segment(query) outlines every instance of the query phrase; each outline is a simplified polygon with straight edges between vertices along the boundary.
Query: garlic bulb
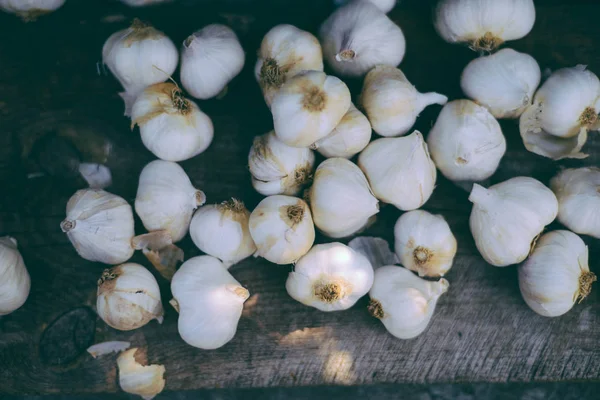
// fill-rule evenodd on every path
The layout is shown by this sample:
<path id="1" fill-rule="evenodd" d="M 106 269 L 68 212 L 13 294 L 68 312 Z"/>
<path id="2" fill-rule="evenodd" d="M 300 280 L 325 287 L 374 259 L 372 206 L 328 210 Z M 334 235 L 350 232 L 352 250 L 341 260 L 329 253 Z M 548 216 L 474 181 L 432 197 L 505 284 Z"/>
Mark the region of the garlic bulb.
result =
<path id="1" fill-rule="evenodd" d="M 115 329 L 126 331 L 136 329 L 145 325 L 154 318 L 161 324 L 163 320 L 163 310 L 158 283 L 152 274 L 141 265 L 133 263 L 125 263 L 104 271 L 98 281 L 97 300 L 96 305 L 98 314 L 105 323 Z"/>
<path id="2" fill-rule="evenodd" d="M 282 24 L 274 27 L 266 34 L 261 43 L 255 68 L 255 76 L 262 90 L 266 103 L 270 107 L 275 94 L 288 79 L 305 70 L 323 71 L 323 59 L 321 46 L 317 38 L 310 33 L 299 29 L 294 26 L 286 24 Z"/>
<path id="3" fill-rule="evenodd" d="M 596 275 L 589 270 L 588 259 L 588 248 L 580 237 L 570 231 L 562 230 L 556 230 L 543 235 L 537 243 L 530 257 L 518 268 L 519 278 L 519 286 L 524 300 L 531 309 L 542 316 L 553 317 L 562 315 L 569 311 L 577 301 L 581 302 L 590 294 L 593 282 L 597 280 Z"/>
<path id="4" fill-rule="evenodd" d="M 255 137 L 248 157 L 249 169 L 252 176 L 252 186 L 260 193 L 267 196 L 277 194 L 298 195 L 305 184 L 310 181 L 315 163 L 314 152 L 307 148 L 290 147 L 277 138 L 274 131 Z"/>
<path id="5" fill-rule="evenodd" d="M 434 190 L 437 174 L 435 166 L 429 155 L 427 146 L 420 132 L 416 131 L 405 137 L 377 139 L 369 144 L 361 153 L 358 159 L 358 165 L 365 174 L 376 198 L 383 202 L 392 204 L 401 210 L 411 210 L 421 207 L 429 198 Z"/>
<path id="6" fill-rule="evenodd" d="M 203 349 L 215 349 L 221 347 L 230 341 L 236 333 L 237 325 L 242 313 L 244 302 L 249 298 L 249 292 L 229 273 L 224 265 L 216 258 L 209 256 L 198 256 L 187 260 L 176 273 L 171 283 L 171 289 L 174 299 L 173 304 L 179 313 L 178 330 L 181 337 L 185 342 L 192 346 Z"/>
<path id="7" fill-rule="evenodd" d="M 0 0 L 0 9 L 6 12 L 18 15 L 27 21 L 34 20 L 39 16 L 52 12 L 63 6 L 66 0 Z"/>
<path id="8" fill-rule="evenodd" d="M 250 233 L 258 250 L 256 254 L 276 264 L 286 264 L 293 263 L 309 251 L 313 244 L 315 237 L 315 232 L 310 210 L 306 202 L 298 198 L 289 196 L 275 195 L 263 199 L 256 207 L 250 215 L 249 224 Z"/>
<path id="9" fill-rule="evenodd" d="M 443 278 L 438 281 L 428 281 L 418 277 L 408 270 L 397 266 L 384 266 L 376 270 L 373 285 L 369 293 L 371 299 L 368 309 L 370 313 L 381 321 L 390 334 L 400 339 L 411 339 L 423 333 L 427 327 L 433 315 L 438 298 L 449 289 L 449 282 Z"/>
<path id="10" fill-rule="evenodd" d="M 444 106 L 428 136 L 427 141 L 432 158 L 435 164 L 445 177 L 453 181 L 482 181 L 493 175 L 506 151 L 506 140 L 498 122 L 487 109 L 469 100 L 455 100 Z"/>
<path id="11" fill-rule="evenodd" d="M 168 161 L 182 161 L 193 157 L 205 151 L 212 141 L 213 137 L 213 125 L 211 120 L 206 114 L 202 112 L 196 104 L 183 96 L 180 89 L 174 84 L 169 82 L 156 84 L 148 87 L 139 95 L 133 105 L 131 114 L 132 122 L 131 127 L 137 124 L 140 128 L 140 135 L 144 144 L 156 157 Z"/>
<path id="12" fill-rule="evenodd" d="M 401 264 L 410 270 L 417 272 L 419 276 L 436 277 L 444 276 L 452 266 L 457 249 L 457 242 L 446 220 L 440 215 L 434 215 L 424 210 L 415 210 L 403 214 L 397 221 L 394 228 L 395 250 Z"/>
<path id="13" fill-rule="evenodd" d="M 207 205 L 198 209 L 192 219 L 190 225 L 190 235 L 194 243 L 201 251 L 218 258 L 228 267 L 251 255 L 257 250 L 249 231 L 249 221 L 250 213 L 243 202 L 233 198 L 219 204 Z"/>
<path id="14" fill-rule="evenodd" d="M 434 14 L 434 24 L 437 31 L 444 40 L 450 43 L 466 43 L 475 51 L 492 51 L 506 41 L 521 39 L 530 32 L 534 24 L 536 14 L 533 0 L 482 0 L 478 1 L 466 0 L 441 0 L 436 7 Z"/>
<path id="15" fill-rule="evenodd" d="M 155 160 L 146 165 L 140 174 L 139 183 L 135 204 L 135 209 L 145 228 L 149 231 L 166 230 L 170 233 L 173 243 L 182 239 L 187 233 L 194 210 L 205 203 L 206 198 L 203 192 L 193 187 L 184 170 L 177 163 L 159 160 Z"/>
<path id="16" fill-rule="evenodd" d="M 540 82 L 541 76 L 541 70 L 535 59 L 530 55 L 507 48 L 491 55 L 474 59 L 463 70 L 461 78 L 461 87 L 466 96 L 487 108 L 495 118 L 518 118 L 526 108 L 532 103 L 534 94 Z"/>
<path id="17" fill-rule="evenodd" d="M 366 1 L 371 3 L 378 7 L 379 9 L 385 13 L 387 13 L 393 9 L 396 3 L 396 0 L 358 0 L 361 1 Z M 354 0 L 334 0 L 335 5 L 340 5 L 345 4 Z"/>
<path id="18" fill-rule="evenodd" d="M 569 169 L 563 170 L 551 180 L 550 186 L 557 198 L 559 206 L 558 215 L 558 220 L 570 230 L 576 233 L 588 235 L 600 239 L 600 169 L 595 167 Z"/>
<path id="19" fill-rule="evenodd" d="M 151 400 L 164 389 L 165 383 L 164 374 L 166 368 L 162 365 L 150 365 L 144 366 L 137 362 L 135 356 L 139 349 L 137 348 L 132 348 L 119 355 L 117 359 L 117 364 L 119 371 L 119 385 L 125 392 L 141 396 L 145 400 Z"/>
<path id="20" fill-rule="evenodd" d="M 0 316 L 10 314 L 22 306 L 28 298 L 31 284 L 30 276 L 27 270 L 22 257 L 17 247 L 17 241 L 10 236 L 0 237 Z"/>
<path id="21" fill-rule="evenodd" d="M 344 310 L 350 308 L 363 296 L 368 292 L 373 283 L 374 270 L 369 261 L 361 254 L 341 243 L 329 243 L 316 245 L 294 265 L 294 271 L 290 273 L 286 282 L 286 288 L 289 295 L 300 303 L 328 312 Z"/>
<path id="22" fill-rule="evenodd" d="M 379 212 L 378 200 L 374 195 L 365 176 L 359 167 L 350 161 L 342 158 L 331 158 L 322 162 L 315 172 L 313 183 L 308 195 L 315 226 L 328 236 L 334 238 L 346 237 L 358 232 L 368 224 L 373 216 Z"/>
<path id="23" fill-rule="evenodd" d="M 551 190 L 535 179 L 528 177 L 516 177 L 492 186 L 487 189 L 475 183 L 468 200 L 473 203 L 470 219 L 470 228 L 479 252 L 489 264 L 500 267 L 520 263 L 528 256 L 538 235 L 543 231 L 544 227 L 552 222 L 556 218 L 558 211 L 558 202 Z"/>
<path id="24" fill-rule="evenodd" d="M 406 44 L 402 30 L 375 5 L 366 1 L 355 1 L 334 11 L 322 25 L 319 34 L 323 49 L 324 56 L 331 68 L 338 74 L 345 76 L 362 76 L 375 66 L 381 64 L 398 66 L 404 57 Z"/>
<path id="25" fill-rule="evenodd" d="M 234 31 L 225 25 L 217 24 L 211 24 L 189 36 L 184 42 L 181 57 L 180 77 L 183 88 L 193 96 L 200 99 L 208 99 L 216 96 L 223 91 L 229 82 L 240 73 L 243 68 L 245 60 L 245 53 Z"/>
<path id="26" fill-rule="evenodd" d="M 379 65 L 369 71 L 365 78 L 361 96 L 361 101 L 374 131 L 383 136 L 397 136 L 404 135 L 413 127 L 419 114 L 428 106 L 434 104 L 445 105 L 448 99 L 446 96 L 434 92 L 426 93 L 420 93 L 407 79 L 402 71 L 392 66 Z"/>
<path id="27" fill-rule="evenodd" d="M 520 131 L 525 147 L 532 152 L 556 160 L 564 158 L 586 158 L 586 154 L 580 152 L 587 139 L 587 131 L 592 130 L 599 130 L 600 96 L 600 81 L 597 76 L 582 65 L 576 67 L 560 69 L 551 74 L 536 93 L 532 105 L 525 110 L 520 119 Z"/>
<path id="28" fill-rule="evenodd" d="M 342 119 L 350 107 L 351 98 L 349 89 L 341 80 L 333 76 L 328 76 L 324 73 L 319 71 L 305 71 L 291 78 L 281 87 L 272 100 L 271 109 L 273 114 L 274 128 L 277 137 L 287 145 L 295 147 L 307 147 L 330 134 Z"/>

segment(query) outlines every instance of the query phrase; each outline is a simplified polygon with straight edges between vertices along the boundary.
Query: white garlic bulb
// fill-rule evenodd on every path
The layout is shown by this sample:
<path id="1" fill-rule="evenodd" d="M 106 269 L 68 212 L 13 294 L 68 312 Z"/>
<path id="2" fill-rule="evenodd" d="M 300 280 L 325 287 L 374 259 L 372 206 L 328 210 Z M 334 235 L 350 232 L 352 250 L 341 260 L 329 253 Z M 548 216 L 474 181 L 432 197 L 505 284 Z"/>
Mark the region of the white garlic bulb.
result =
<path id="1" fill-rule="evenodd" d="M 153 275 L 141 265 L 133 263 L 125 263 L 104 271 L 98 282 L 97 297 L 96 305 L 98 314 L 105 323 L 115 329 L 126 331 L 140 328 L 155 318 L 160 323 L 162 323 L 164 313 L 161 301 L 159 286 Z"/>
<path id="2" fill-rule="evenodd" d="M 478 1 L 466 0 L 443 0 L 438 3 L 434 13 L 434 24 L 437 31 L 444 40 L 450 43 L 466 43 L 475 51 L 492 51 L 506 41 L 521 39 L 530 32 L 534 24 L 536 14 L 533 0 L 482 0 Z"/>
<path id="3" fill-rule="evenodd" d="M 434 215 L 424 210 L 415 210 L 403 214 L 397 221 L 394 228 L 395 246 L 395 251 L 399 258 L 401 264 L 410 270 L 417 272 L 419 276 L 436 277 L 444 276 L 452 266 L 457 250 L 457 242 L 446 220 L 440 215 Z"/>
<path id="4" fill-rule="evenodd" d="M 146 165 L 140 174 L 139 183 L 135 204 L 135 209 L 145 228 L 149 231 L 168 230 L 173 243 L 182 239 L 187 233 L 194 210 L 205 203 L 206 197 L 202 191 L 193 187 L 185 171 L 177 163 L 159 160 L 155 160 Z"/>
<path id="5" fill-rule="evenodd" d="M 236 333 L 238 322 L 241 316 L 244 302 L 248 299 L 249 293 L 227 270 L 225 266 L 216 258 L 209 256 L 198 256 L 187 260 L 176 273 L 171 283 L 171 289 L 174 299 L 173 305 L 179 313 L 178 330 L 181 337 L 185 342 L 192 346 L 203 349 L 215 349 L 221 347 L 230 341 Z"/>
<path id="6" fill-rule="evenodd" d="M 66 0 L 0 0 L 0 9 L 6 12 L 15 14 L 28 21 L 31 20 L 35 20 L 38 16 L 52 12 L 63 6 Z"/>
<path id="7" fill-rule="evenodd" d="M 323 71 L 323 59 L 321 46 L 317 38 L 309 32 L 301 30 L 292 25 L 282 24 L 274 27 L 266 34 L 261 43 L 255 68 L 255 76 L 262 90 L 266 103 L 270 107 L 275 94 L 288 79 L 305 70 Z"/>
<path id="8" fill-rule="evenodd" d="M 127 5 L 133 7 L 140 7 L 150 5 L 167 2 L 174 1 L 172 0 L 122 0 L 120 1 Z"/>
<path id="9" fill-rule="evenodd" d="M 474 184 L 469 199 L 473 204 L 470 219 L 470 228 L 479 252 L 489 264 L 500 267 L 520 263 L 528 256 L 538 235 L 543 231 L 544 227 L 554 221 L 558 212 L 558 202 L 551 190 L 535 179 L 528 177 L 516 177 L 487 188 Z"/>
<path id="10" fill-rule="evenodd" d="M 479 104 L 486 107 L 497 118 L 518 118 L 526 108 L 532 103 L 535 91 L 540 83 L 541 75 L 540 67 L 534 58 L 527 54 L 518 52 L 509 48 L 505 48 L 491 55 L 477 58 L 471 61 L 464 69 L 461 76 L 461 87 L 466 96 L 474 100 Z"/>
<path id="11" fill-rule="evenodd" d="M 532 105 L 525 110 L 520 119 L 520 131 L 525 147 L 532 152 L 556 160 L 564 158 L 586 158 L 586 154 L 580 152 L 587 139 L 587 131 L 592 130 L 599 130 L 600 96 L 600 81 L 597 76 L 582 65 L 571 68 L 564 68 L 553 72 L 536 93 Z"/>
<path id="12" fill-rule="evenodd" d="M 229 82 L 239 74 L 243 68 L 245 60 L 245 53 L 236 35 L 232 29 L 224 25 L 218 24 L 211 24 L 192 34 L 184 42 L 181 57 L 180 77 L 182 85 L 193 97 L 201 99 L 208 99 L 216 96 L 224 90 Z"/>
<path id="13" fill-rule="evenodd" d="M 0 237 L 0 316 L 10 314 L 22 306 L 29 296 L 31 283 L 29 274 L 24 263 L 24 261 L 17 247 L 17 241 L 10 236 Z"/>
<path id="14" fill-rule="evenodd" d="M 256 254 L 275 264 L 286 264 L 293 263 L 309 251 L 314 242 L 315 232 L 310 210 L 308 205 L 301 199 L 289 196 L 275 195 L 263 199 L 256 207 L 250 215 L 249 223 L 250 233 L 258 250 Z"/>
<path id="15" fill-rule="evenodd" d="M 190 223 L 190 235 L 194 243 L 201 251 L 218 258 L 228 267 L 250 256 L 257 250 L 249 231 L 249 221 L 250 213 L 243 202 L 233 198 L 219 204 L 205 205 L 197 210 Z"/>
<path id="16" fill-rule="evenodd" d="M 363 296 L 368 292 L 373 283 L 374 270 L 367 258 L 349 247 L 341 243 L 329 243 L 316 245 L 296 263 L 286 282 L 286 288 L 289 295 L 300 303 L 328 312 L 344 310 L 350 308 Z"/>
<path id="17" fill-rule="evenodd" d="M 212 141 L 214 132 L 212 121 L 206 114 L 202 112 L 196 104 L 183 96 L 180 89 L 174 83 L 159 83 L 148 87 L 138 96 L 133 105 L 131 115 L 132 121 L 131 128 L 138 124 L 143 144 L 158 158 L 168 161 L 182 161 L 193 157 L 205 151 Z"/>
<path id="18" fill-rule="evenodd" d="M 360 1 L 366 1 L 371 3 L 378 7 L 379 9 L 385 13 L 387 13 L 393 9 L 396 3 L 396 0 L 357 0 Z M 358 1 L 356 0 L 334 0 L 334 3 L 338 5 L 342 5 L 347 3 L 351 1 Z"/>
<path id="19" fill-rule="evenodd" d="M 428 135 L 427 142 L 433 160 L 435 164 L 445 177 L 453 181 L 482 181 L 493 175 L 506 151 L 506 140 L 498 122 L 485 107 L 480 106 L 469 100 L 455 100 L 445 105 Z"/>
<path id="20" fill-rule="evenodd" d="M 422 135 L 418 130 L 405 137 L 377 139 L 369 144 L 361 153 L 358 159 L 358 165 L 368 179 L 372 191 L 378 200 L 392 204 L 401 210 L 412 210 L 421 207 L 429 198 L 433 192 L 437 176 L 436 167 L 431 159 L 425 142 Z"/>
<path id="21" fill-rule="evenodd" d="M 596 275 L 589 270 L 588 259 L 588 248 L 580 237 L 570 231 L 558 230 L 544 234 L 538 241 L 530 257 L 518 269 L 520 291 L 527 305 L 534 311 L 542 316 L 553 317 L 562 315 L 569 311 L 577 301 L 581 302 L 590 294 L 593 282 L 597 280 Z"/>
<path id="22" fill-rule="evenodd" d="M 398 66 L 404 57 L 406 44 L 402 30 L 375 5 L 365 1 L 355 1 L 334 11 L 322 25 L 319 34 L 323 49 L 324 56 L 331 68 L 338 74 L 345 76 L 362 76 L 375 66 L 381 64 Z"/>
<path id="23" fill-rule="evenodd" d="M 120 354 L 117 360 L 117 364 L 119 371 L 119 385 L 123 391 L 140 396 L 145 400 L 151 400 L 164 389 L 165 385 L 164 375 L 165 371 L 165 366 L 156 364 L 150 365 L 143 365 L 137 362 L 135 356 L 139 349 L 137 348 L 132 348 Z"/>
<path id="24" fill-rule="evenodd" d="M 567 169 L 562 171 L 550 181 L 550 187 L 557 197 L 559 206 L 558 215 L 558 220 L 570 230 L 576 233 L 588 235 L 600 239 L 600 169 L 595 167 L 586 167 L 588 168 Z"/>
<path id="25" fill-rule="evenodd" d="M 326 235 L 333 238 L 340 238 L 349 236 L 363 229 L 379 211 L 379 202 L 372 192 L 367 179 L 359 167 L 347 159 L 341 158 L 331 158 L 322 162 L 315 172 L 313 183 L 308 195 L 315 226 Z"/>
<path id="26" fill-rule="evenodd" d="M 438 281 L 428 281 L 418 277 L 408 270 L 397 266 L 384 266 L 376 270 L 373 285 L 369 293 L 371 299 L 368 309 L 373 316 L 381 320 L 388 332 L 400 339 L 411 339 L 423 333 L 427 327 L 433 315 L 438 298 L 449 289 L 449 282 L 443 278 Z"/>
<path id="27" fill-rule="evenodd" d="M 445 105 L 448 99 L 446 96 L 434 92 L 426 93 L 420 93 L 407 79 L 402 71 L 392 66 L 384 65 L 379 65 L 369 71 L 365 78 L 361 95 L 361 101 L 374 131 L 383 136 L 397 136 L 404 135 L 413 127 L 419 114 L 428 106 L 434 104 Z"/>
<path id="28" fill-rule="evenodd" d="M 278 138 L 287 145 L 295 147 L 307 147 L 330 134 L 342 119 L 350 107 L 351 101 L 350 92 L 346 84 L 336 77 L 327 75 L 319 71 L 304 71 L 291 78 L 281 87 L 272 100 L 271 109 L 273 115 L 274 129 Z"/>
<path id="29" fill-rule="evenodd" d="M 273 131 L 266 134 L 255 137 L 248 158 L 249 169 L 252 177 L 252 185 L 258 192 L 266 196 L 278 194 L 293 195 L 298 195 L 302 189 L 311 179 L 315 161 L 315 156 L 312 150 L 307 148 L 291 147 L 279 140 Z"/>

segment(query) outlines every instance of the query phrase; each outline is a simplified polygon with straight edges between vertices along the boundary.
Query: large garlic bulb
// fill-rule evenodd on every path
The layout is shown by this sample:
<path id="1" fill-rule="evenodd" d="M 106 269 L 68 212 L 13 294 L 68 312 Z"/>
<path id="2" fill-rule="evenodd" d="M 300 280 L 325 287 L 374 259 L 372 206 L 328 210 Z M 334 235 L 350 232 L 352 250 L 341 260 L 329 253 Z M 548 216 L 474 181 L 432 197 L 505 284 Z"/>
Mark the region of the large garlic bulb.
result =
<path id="1" fill-rule="evenodd" d="M 156 364 L 150 365 L 143 365 L 136 361 L 136 354 L 139 348 L 132 348 L 120 354 L 117 359 L 117 364 L 119 372 L 119 385 L 123 391 L 140 396 L 145 400 L 151 400 L 164 389 L 165 385 L 164 372 L 165 374 L 165 366 Z M 143 357 L 144 353 L 140 351 L 139 358 Z"/>
<path id="2" fill-rule="evenodd" d="M 27 270 L 22 257 L 17 247 L 17 241 L 10 236 L 0 237 L 0 316 L 10 314 L 22 306 L 28 298 L 31 284 L 30 276 Z"/>
<path id="3" fill-rule="evenodd" d="M 52 12 L 63 6 L 66 0 L 0 0 L 0 10 L 18 15 L 27 21 L 34 20 L 39 16 Z"/>

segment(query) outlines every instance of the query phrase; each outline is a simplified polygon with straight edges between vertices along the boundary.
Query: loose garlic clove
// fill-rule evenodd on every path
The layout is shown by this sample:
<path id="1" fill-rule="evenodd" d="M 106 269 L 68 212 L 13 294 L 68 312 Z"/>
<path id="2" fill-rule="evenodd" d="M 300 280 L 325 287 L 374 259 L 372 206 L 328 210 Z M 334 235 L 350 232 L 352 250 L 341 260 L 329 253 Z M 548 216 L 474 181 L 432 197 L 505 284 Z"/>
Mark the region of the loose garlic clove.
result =
<path id="1" fill-rule="evenodd" d="M 588 259 L 588 249 L 584 242 L 574 233 L 564 230 L 558 230 L 543 235 L 538 241 L 530 257 L 518 268 L 519 276 L 519 286 L 524 300 L 531 309 L 542 316 L 553 317 L 562 315 L 569 311 L 577 301 L 581 302 L 590 294 L 593 282 L 597 280 L 596 275 L 589 270 Z"/>
<path id="2" fill-rule="evenodd" d="M 410 136 L 395 138 L 382 138 L 371 142 L 358 158 L 358 165 L 365 174 L 375 197 L 381 201 L 392 204 L 402 211 L 411 210 L 421 207 L 429 198 L 434 190 L 437 174 L 435 165 L 431 159 L 425 142 L 420 132 L 414 131 Z"/>
<path id="3" fill-rule="evenodd" d="M 294 271 L 289 274 L 286 284 L 286 288 L 289 295 L 300 303 L 328 312 L 344 310 L 350 308 L 363 296 L 368 292 L 373 283 L 373 268 L 367 258 L 342 243 L 329 243 L 316 245 L 294 265 Z"/>
<path id="4" fill-rule="evenodd" d="M 26 301 L 29 295 L 31 285 L 30 276 L 27 270 L 22 257 L 17 247 L 17 242 L 13 237 L 6 236 L 0 238 L 0 278 L 0 316 L 9 314 L 20 308 Z"/>
<path id="5" fill-rule="evenodd" d="M 117 363 L 119 371 L 119 384 L 123 391 L 140 396 L 145 400 L 151 400 L 163 390 L 165 385 L 165 381 L 164 377 L 165 369 L 164 365 L 150 365 L 144 366 L 137 362 L 135 356 L 139 349 L 133 348 L 121 353 L 117 359 Z"/>
<path id="6" fill-rule="evenodd" d="M 267 197 L 261 201 L 250 215 L 249 224 L 250 233 L 258 250 L 256 254 L 276 264 L 288 264 L 293 263 L 309 251 L 314 242 L 315 232 L 310 210 L 306 202 L 298 198 L 289 196 L 276 195 Z"/>
<path id="7" fill-rule="evenodd" d="M 21 18 L 26 21 L 32 21 L 42 15 L 50 13 L 58 9 L 64 5 L 65 0 L 29 0 L 25 1 L 21 0 L 0 0 L 0 9 L 6 12 L 18 15 Z"/>
<path id="8" fill-rule="evenodd" d="M 470 219 L 470 228 L 479 252 L 488 263 L 494 266 L 501 267 L 522 262 L 529 254 L 544 227 L 554 221 L 558 212 L 558 202 L 551 190 L 535 179 L 528 177 L 516 177 L 487 188 L 474 184 L 469 199 L 473 204 Z"/>
<path id="9" fill-rule="evenodd" d="M 444 105 L 449 99 L 445 96 L 434 92 L 426 93 L 420 93 L 407 79 L 401 70 L 391 66 L 379 65 L 369 71 L 365 78 L 361 96 L 361 101 L 374 131 L 383 136 L 398 136 L 406 134 L 414 125 L 418 116 L 427 106 L 435 104 Z"/>

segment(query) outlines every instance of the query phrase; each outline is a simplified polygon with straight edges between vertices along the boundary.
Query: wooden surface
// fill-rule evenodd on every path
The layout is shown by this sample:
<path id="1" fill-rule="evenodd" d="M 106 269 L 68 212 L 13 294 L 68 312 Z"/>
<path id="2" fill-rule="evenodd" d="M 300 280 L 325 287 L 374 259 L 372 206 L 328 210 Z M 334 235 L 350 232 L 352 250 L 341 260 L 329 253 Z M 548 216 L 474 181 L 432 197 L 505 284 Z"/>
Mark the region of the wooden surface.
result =
<path id="1" fill-rule="evenodd" d="M 468 194 L 442 178 L 425 209 L 445 215 L 460 244 L 455 264 L 448 276 L 450 291 L 441 298 L 429 329 L 415 340 L 401 341 L 388 334 L 381 323 L 367 315 L 365 298 L 345 312 L 323 313 L 295 302 L 285 293 L 284 282 L 291 267 L 272 265 L 263 260 L 248 259 L 232 268 L 231 272 L 252 294 L 245 307 L 236 337 L 223 348 L 206 352 L 186 345 L 177 335 L 177 313 L 168 306 L 170 284 L 158 276 L 166 312 L 164 325 L 153 322 L 133 332 L 116 332 L 90 313 L 95 301 L 96 281 L 105 266 L 80 259 L 59 227 L 69 197 L 84 184 L 68 169 L 68 161 L 79 154 L 84 161 L 104 161 L 111 168 L 114 184 L 108 189 L 133 203 L 140 169 L 154 158 L 142 145 L 137 131 L 131 132 L 118 95 L 119 85 L 109 74 L 97 73 L 103 41 L 113 32 L 124 27 L 133 16 L 140 16 L 163 30 L 178 44 L 190 33 L 209 22 L 229 22 L 239 34 L 247 55 L 246 66 L 223 100 L 198 102 L 215 123 L 215 141 L 205 153 L 182 164 L 195 186 L 205 191 L 209 202 L 218 202 L 235 195 L 253 208 L 262 198 L 251 189 L 246 157 L 253 137 L 271 129 L 272 121 L 251 73 L 261 36 L 274 24 L 286 22 L 314 31 L 330 11 L 329 1 L 263 1 L 258 9 L 248 1 L 189 1 L 143 10 L 132 10 L 110 1 L 69 1 L 61 11 L 26 25 L 10 15 L 0 15 L 0 181 L 0 235 L 12 234 L 18 241 L 33 281 L 29 301 L 19 311 L 0 319 L 0 393 L 93 393 L 118 391 L 115 355 L 93 360 L 84 350 L 88 344 L 109 340 L 125 340 L 147 348 L 149 361 L 166 365 L 166 390 L 235 387 L 307 386 L 329 384 L 356 385 L 382 383 L 468 382 L 600 381 L 600 287 L 565 316 L 553 319 L 538 316 L 525 305 L 519 293 L 515 267 L 495 268 L 485 264 L 476 251 L 468 230 Z M 543 69 L 583 64 L 600 74 L 600 30 L 597 23 L 600 3 L 538 1 L 536 25 L 529 36 L 510 45 L 535 56 Z M 476 54 L 465 48 L 445 44 L 437 37 L 430 21 L 430 4 L 405 0 L 391 15 L 405 31 L 408 52 L 400 68 L 421 91 L 437 91 L 460 99 L 459 78 L 462 69 Z M 545 182 L 562 166 L 599 165 L 600 139 L 593 133 L 586 149 L 593 154 L 586 160 L 555 163 L 524 151 L 514 121 L 501 124 L 509 143 L 507 153 L 492 183 L 518 175 L 531 175 Z M 392 239 L 392 228 L 400 212 L 388 205 L 367 234 Z M 600 241 L 584 238 L 590 247 L 590 269 L 599 274 Z M 420 117 L 416 127 L 426 134 L 440 108 L 429 107 Z M 200 254 L 187 237 L 181 243 L 187 258 Z M 356 96 L 361 81 L 348 82 Z M 132 260 L 150 266 L 139 253 Z M 30 177 L 41 170 L 45 176 Z M 136 231 L 144 229 L 137 220 Z"/>

